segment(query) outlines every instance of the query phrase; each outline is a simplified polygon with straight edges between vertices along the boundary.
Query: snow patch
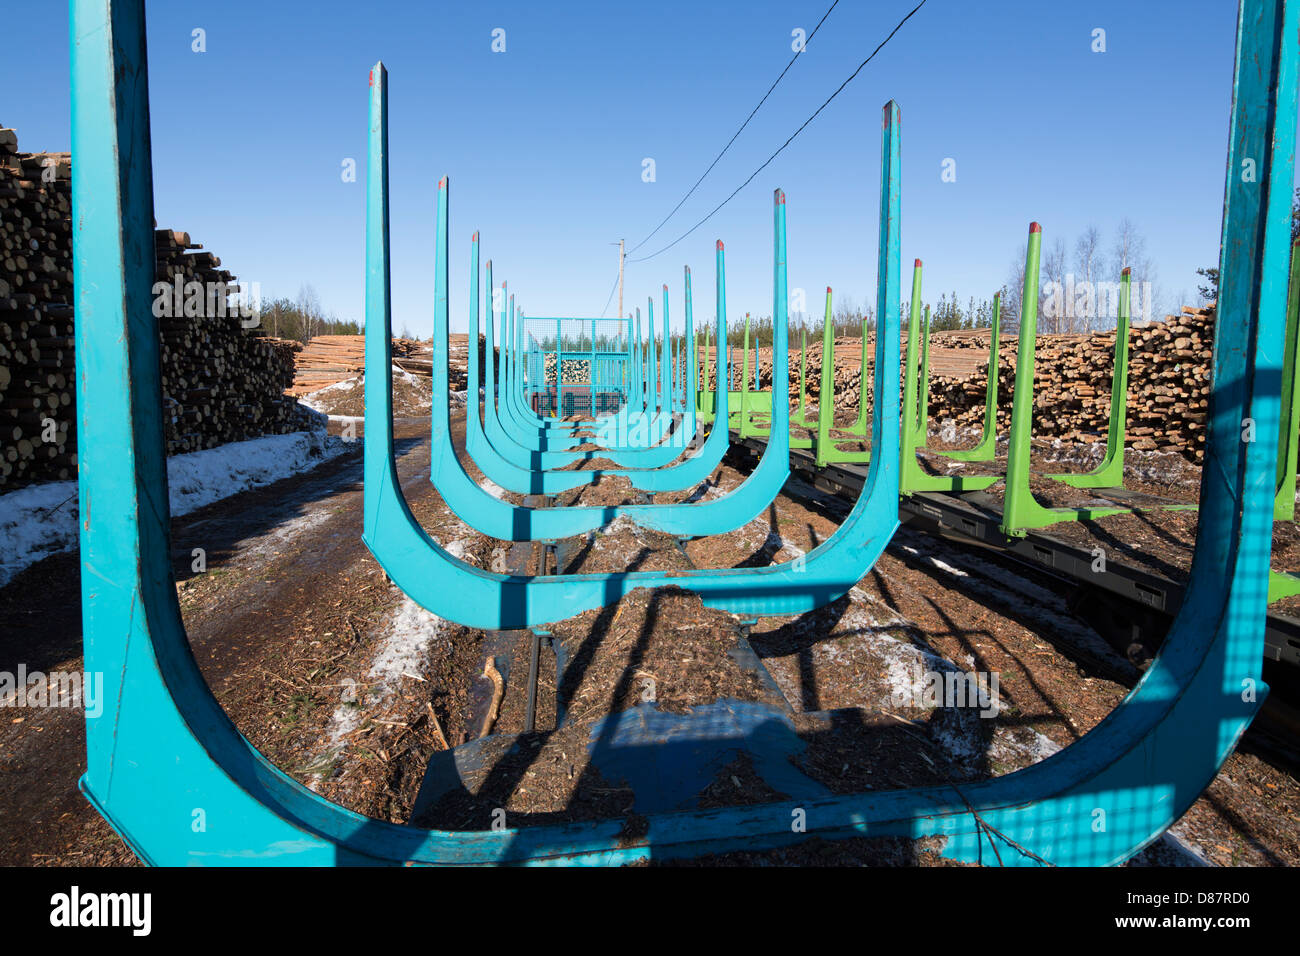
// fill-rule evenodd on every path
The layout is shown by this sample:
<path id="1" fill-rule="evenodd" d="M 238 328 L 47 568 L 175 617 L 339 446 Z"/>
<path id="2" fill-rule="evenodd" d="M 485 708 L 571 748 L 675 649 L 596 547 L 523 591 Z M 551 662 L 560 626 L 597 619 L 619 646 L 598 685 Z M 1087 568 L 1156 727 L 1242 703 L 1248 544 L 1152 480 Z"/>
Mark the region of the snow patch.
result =
<path id="1" fill-rule="evenodd" d="M 1179 832 L 1183 825 L 1181 821 L 1163 834 L 1160 841 L 1170 850 L 1175 860 L 1172 865 L 1196 867 L 1205 867 L 1215 865 L 1208 858 L 1198 844 L 1184 833 Z"/>
<path id="2" fill-rule="evenodd" d="M 1062 747 L 1043 734 L 1028 726 L 1022 726 L 1017 728 L 999 727 L 995 728 L 988 751 L 989 756 L 993 761 L 1024 766 L 1039 762 L 1060 751 Z"/>
<path id="3" fill-rule="evenodd" d="M 169 496 L 173 515 L 182 515 L 237 493 L 267 484 L 306 470 L 342 453 L 347 446 L 343 441 L 317 432 L 300 432 L 284 435 L 268 436 L 168 458 Z"/>
<path id="4" fill-rule="evenodd" d="M 254 559 L 263 559 L 279 553 L 286 543 L 328 522 L 334 516 L 327 510 L 320 509 L 310 511 L 276 525 L 271 531 L 257 538 L 241 540 L 241 562 L 250 562 Z"/>
<path id="5" fill-rule="evenodd" d="M 385 700 L 394 693 L 394 687 L 403 673 L 418 673 L 431 644 L 449 626 L 447 621 L 430 613 L 404 595 L 402 602 L 388 627 L 373 660 L 368 676 L 372 682 L 371 690 Z M 463 546 L 463 542 L 453 542 L 447 549 L 459 544 Z"/>
<path id="6" fill-rule="evenodd" d="M 922 555 L 918 549 L 905 545 L 900 545 L 901 550 L 917 557 L 924 557 L 933 566 L 951 575 L 958 577 L 967 577 L 971 576 L 967 572 L 952 565 L 931 554 Z"/>
<path id="7" fill-rule="evenodd" d="M 404 595 L 402 601 L 389 623 L 372 659 L 365 692 L 356 694 L 356 700 L 343 702 L 335 709 L 325 745 L 310 765 L 319 768 L 312 776 L 309 786 L 314 790 L 328 768 L 345 747 L 347 735 L 361 725 L 363 709 L 380 710 L 395 694 L 403 673 L 419 673 L 430 647 L 447 629 L 449 622 L 432 614 Z M 447 550 L 457 545 L 463 546 L 463 542 L 453 542 Z"/>
<path id="8" fill-rule="evenodd" d="M 926 648 L 908 642 L 886 637 L 874 648 L 884 660 L 886 667 L 884 678 L 891 700 L 899 698 L 916 699 L 923 688 L 915 684 L 916 671 L 940 673 L 955 669 L 954 665 Z"/>
<path id="9" fill-rule="evenodd" d="M 625 514 L 619 513 L 614 520 L 600 527 L 597 533 L 610 535 L 627 532 L 637 536 L 642 529 Z M 597 540 L 596 548 L 601 548 L 601 543 Z"/>
<path id="10" fill-rule="evenodd" d="M 358 389 L 364 389 L 364 375 L 359 375 L 315 390 L 300 397 L 298 401 L 314 411 L 328 415 L 329 421 L 344 422 L 363 422 L 363 417 L 329 414 L 331 408 L 338 408 L 349 394 Z M 418 409 L 431 406 L 430 381 L 400 368 L 396 365 L 391 365 L 392 384 L 406 386 L 401 392 L 395 388 L 394 405 Z M 355 401 L 347 402 L 355 407 Z M 396 414 L 401 415 L 403 411 L 397 410 Z M 456 404 L 454 397 L 451 404 Z"/>
<path id="11" fill-rule="evenodd" d="M 350 392 L 361 384 L 360 378 L 350 378 L 318 389 L 304 396 L 299 400 L 310 407 L 316 407 L 311 400 L 313 397 L 329 393 L 338 392 Z"/>
<path id="12" fill-rule="evenodd" d="M 424 384 L 422 380 L 417 376 L 405 370 L 394 364 L 391 367 L 393 377 L 410 385 L 419 386 Z"/>
<path id="13" fill-rule="evenodd" d="M 493 497 L 498 499 L 502 499 L 506 493 L 506 490 L 497 485 L 489 479 L 485 477 L 479 483 L 479 487 Z"/>
<path id="14" fill-rule="evenodd" d="M 170 511 L 173 517 L 182 516 L 224 498 L 304 472 L 342 453 L 348 447 L 339 439 L 316 432 L 299 432 L 258 438 L 167 458 Z M 74 480 L 34 485 L 0 496 L 0 588 L 30 565 L 46 557 L 75 549 L 78 541 L 78 487 Z"/>

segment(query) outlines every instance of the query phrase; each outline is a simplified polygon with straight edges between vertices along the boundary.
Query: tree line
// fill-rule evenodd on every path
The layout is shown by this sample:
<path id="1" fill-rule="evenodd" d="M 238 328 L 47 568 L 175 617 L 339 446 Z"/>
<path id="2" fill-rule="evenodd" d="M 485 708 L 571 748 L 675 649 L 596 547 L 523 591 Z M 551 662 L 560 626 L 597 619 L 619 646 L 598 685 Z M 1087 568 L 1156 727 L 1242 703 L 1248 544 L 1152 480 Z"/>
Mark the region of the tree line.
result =
<path id="1" fill-rule="evenodd" d="M 314 336 L 321 335 L 361 334 L 362 326 L 354 320 L 339 320 L 333 314 L 325 315 L 315 290 L 311 285 L 303 285 L 296 300 L 283 297 L 263 300 L 258 311 L 260 328 L 269 335 L 308 344 Z"/>

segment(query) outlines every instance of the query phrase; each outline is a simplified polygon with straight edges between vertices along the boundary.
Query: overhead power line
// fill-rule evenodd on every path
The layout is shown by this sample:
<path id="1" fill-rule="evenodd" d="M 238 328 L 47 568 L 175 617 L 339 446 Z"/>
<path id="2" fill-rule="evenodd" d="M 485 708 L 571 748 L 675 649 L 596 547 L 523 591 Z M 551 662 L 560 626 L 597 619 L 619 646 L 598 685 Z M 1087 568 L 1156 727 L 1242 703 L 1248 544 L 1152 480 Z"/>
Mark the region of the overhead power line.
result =
<path id="1" fill-rule="evenodd" d="M 664 226 L 690 197 L 716 165 L 747 126 L 811 41 L 827 18 L 838 4 L 839 0 L 835 0 L 830 6 L 801 46 L 731 138 L 689 190 L 663 220 L 644 238 L 627 252 L 633 253 L 647 242 Z"/>
<path id="2" fill-rule="evenodd" d="M 645 262 L 665 252 L 687 237 L 711 218 L 728 203 L 764 169 L 823 111 L 884 47 L 911 17 L 917 13 L 928 0 L 921 0 L 895 27 L 890 33 L 838 88 L 826 99 L 808 119 L 804 121 L 786 141 L 774 152 L 743 182 L 725 199 L 688 230 L 672 242 L 652 254 L 634 259 L 627 259 L 628 262 Z"/>
<path id="3" fill-rule="evenodd" d="M 618 285 L 618 276 L 616 275 L 615 279 L 606 302 L 601 311 L 601 317 L 604 318 L 606 314 L 609 304 L 613 297 Z"/>

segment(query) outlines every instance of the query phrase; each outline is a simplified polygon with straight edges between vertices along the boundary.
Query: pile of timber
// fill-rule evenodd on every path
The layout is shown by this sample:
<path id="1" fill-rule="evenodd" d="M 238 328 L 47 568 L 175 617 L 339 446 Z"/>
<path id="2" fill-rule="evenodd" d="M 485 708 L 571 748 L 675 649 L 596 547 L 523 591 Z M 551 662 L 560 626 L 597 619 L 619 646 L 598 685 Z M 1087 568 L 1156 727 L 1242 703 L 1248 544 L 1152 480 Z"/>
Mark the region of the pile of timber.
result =
<path id="1" fill-rule="evenodd" d="M 1130 329 L 1126 445 L 1132 449 L 1174 451 L 1195 462 L 1203 459 L 1212 359 L 1214 313 L 1213 306 L 1202 309 L 1184 307 L 1180 315 Z M 1043 335 L 1036 341 L 1034 423 L 1035 436 L 1075 445 L 1105 441 L 1109 418 L 1111 385 L 1114 362 L 1115 330 L 1081 335 Z M 958 428 L 981 426 L 988 365 L 986 358 L 971 376 L 931 376 L 930 409 L 932 430 L 943 417 L 954 420 Z M 1002 336 L 999 354 L 998 432 L 1004 436 L 1009 428 L 1017 339 Z M 972 338 L 973 348 L 988 349 L 990 336 L 987 331 Z"/>
<path id="2" fill-rule="evenodd" d="M 218 289 L 216 301 L 204 301 L 200 315 L 164 315 L 159 318 L 165 431 L 168 454 L 200 450 L 233 441 L 297 430 L 303 426 L 295 400 L 284 395 L 293 378 L 295 344 L 269 337 L 258 327 L 244 328 L 256 319 L 244 317 L 220 290 L 238 285 L 236 277 L 221 268 L 221 259 L 191 241 L 188 233 L 160 230 L 155 233 L 156 281 L 184 289 L 196 282 L 205 290 Z"/>
<path id="3" fill-rule="evenodd" d="M 567 385 L 588 384 L 590 380 L 590 359 L 565 359 L 562 364 L 562 384 Z M 555 377 L 555 353 L 544 353 L 544 372 L 546 382 L 553 384 Z"/>
<path id="4" fill-rule="evenodd" d="M 0 129 L 0 488 L 7 490 L 40 477 L 68 478 L 75 475 L 76 457 L 72 399 L 75 385 L 72 346 L 72 269 L 70 239 L 70 166 L 68 154 L 19 154 L 14 130 Z"/>
<path id="5" fill-rule="evenodd" d="M 1202 309 L 1185 307 L 1180 315 L 1131 328 L 1126 445 L 1133 449 L 1174 451 L 1193 461 L 1202 460 L 1210 383 L 1214 314 L 1212 306 Z M 1074 444 L 1089 444 L 1106 440 L 1116 331 L 1110 330 L 1086 334 L 1040 334 L 1036 341 L 1034 421 L 1034 437 Z M 959 429 L 982 427 L 990 331 L 986 329 L 934 333 L 931 338 L 930 428 L 936 435 L 948 419 Z M 834 340 L 835 417 L 838 422 L 858 414 L 861 339 L 844 337 Z M 998 434 L 1005 439 L 1009 426 L 1018 338 L 1015 333 L 1002 333 L 999 355 Z M 806 390 L 808 408 L 816 408 L 820 399 L 821 343 L 808 340 Z M 799 350 L 793 342 L 789 362 L 791 404 L 798 405 Z M 770 349 L 759 350 L 759 386 L 770 389 L 772 374 Z M 870 392 L 874 336 L 868 335 L 868 413 L 872 407 Z M 732 349 L 731 360 L 735 367 L 733 382 L 739 387 L 740 349 Z M 707 387 L 712 389 L 717 356 L 711 355 Z M 904 335 L 899 348 L 902 357 L 906 344 Z"/>
<path id="6" fill-rule="evenodd" d="M 294 378 L 289 392 L 296 397 L 363 375 L 365 359 L 364 335 L 321 335 L 315 337 L 296 354 Z M 396 336 L 392 341 L 393 365 L 407 372 L 424 377 L 432 376 L 432 360 L 428 343 Z M 459 363 L 453 347 L 450 364 L 450 390 L 464 390 L 466 381 L 464 336 L 460 335 Z"/>
<path id="7" fill-rule="evenodd" d="M 34 482 L 76 478 L 73 281 L 71 254 L 71 161 L 68 153 L 20 153 L 14 131 L 0 128 L 0 490 L 9 491 Z M 283 394 L 293 377 L 292 345 L 267 339 L 259 328 L 248 328 L 224 290 L 236 281 L 215 256 L 205 252 L 184 233 L 161 230 L 155 234 L 156 280 L 185 288 L 196 280 L 204 292 L 159 317 L 164 424 L 167 453 L 197 450 L 222 443 L 303 428 L 302 410 Z"/>

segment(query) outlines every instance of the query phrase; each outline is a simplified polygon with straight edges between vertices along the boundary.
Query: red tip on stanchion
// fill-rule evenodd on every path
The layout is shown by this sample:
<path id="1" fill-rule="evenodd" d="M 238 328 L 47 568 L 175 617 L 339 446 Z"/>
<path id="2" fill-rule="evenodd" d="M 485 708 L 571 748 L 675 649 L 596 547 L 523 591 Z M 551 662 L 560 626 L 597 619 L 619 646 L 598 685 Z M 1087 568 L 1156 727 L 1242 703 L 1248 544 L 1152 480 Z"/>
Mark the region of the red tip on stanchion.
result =
<path id="1" fill-rule="evenodd" d="M 445 176 L 439 180 L 438 187 L 440 190 L 446 187 L 447 181 L 447 177 Z"/>
<path id="2" fill-rule="evenodd" d="M 1122 276 L 1129 276 L 1131 273 L 1131 267 L 1124 267 L 1122 270 Z"/>
<path id="3" fill-rule="evenodd" d="M 716 245 L 716 250 L 720 251 L 724 250 L 724 244 L 722 240 L 717 240 Z"/>
<path id="4" fill-rule="evenodd" d="M 486 267 L 491 270 L 492 264 L 492 260 L 487 260 L 486 263 Z"/>
<path id="5" fill-rule="evenodd" d="M 785 196 L 783 192 L 779 187 L 775 191 L 775 202 L 777 205 L 781 205 L 785 204 Z"/>
<path id="6" fill-rule="evenodd" d="M 918 258 L 914 260 L 914 268 L 922 268 L 922 260 Z"/>
<path id="7" fill-rule="evenodd" d="M 1041 227 L 1039 223 L 1035 222 L 1031 222 L 1029 230 L 1031 234 L 1036 233 L 1041 233 Z"/>
<path id="8" fill-rule="evenodd" d="M 663 286 L 663 291 L 668 291 L 668 287 L 665 283 Z"/>
<path id="9" fill-rule="evenodd" d="M 826 289 L 826 291 L 828 295 L 832 293 L 832 289 L 828 286 Z"/>
<path id="10" fill-rule="evenodd" d="M 472 236 L 472 241 L 475 242 L 479 241 L 479 233 L 476 229 Z"/>

